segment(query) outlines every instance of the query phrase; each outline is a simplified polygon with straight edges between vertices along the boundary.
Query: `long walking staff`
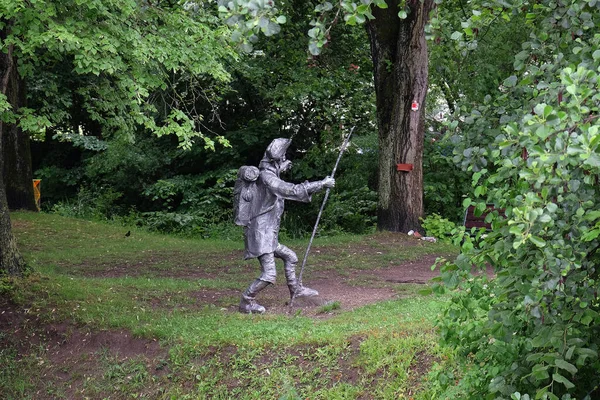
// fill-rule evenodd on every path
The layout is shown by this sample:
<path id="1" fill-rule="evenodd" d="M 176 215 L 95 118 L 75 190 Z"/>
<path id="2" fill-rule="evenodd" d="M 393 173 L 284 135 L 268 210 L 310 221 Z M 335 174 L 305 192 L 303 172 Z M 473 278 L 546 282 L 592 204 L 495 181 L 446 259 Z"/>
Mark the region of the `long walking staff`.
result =
<path id="1" fill-rule="evenodd" d="M 289 306 L 291 308 L 296 297 L 297 292 L 300 287 L 302 287 L 302 279 L 303 273 L 306 263 L 312 244 L 314 238 L 316 234 L 319 222 L 330 192 L 330 188 L 327 188 L 325 194 L 324 198 L 319 211 L 312 233 L 311 237 L 305 252 L 298 279 L 298 284 L 294 292 L 290 301 Z M 344 152 L 348 146 L 349 141 L 356 126 L 353 126 L 350 131 L 343 144 L 334 167 L 330 177 L 334 178 L 338 165 L 342 156 Z"/>

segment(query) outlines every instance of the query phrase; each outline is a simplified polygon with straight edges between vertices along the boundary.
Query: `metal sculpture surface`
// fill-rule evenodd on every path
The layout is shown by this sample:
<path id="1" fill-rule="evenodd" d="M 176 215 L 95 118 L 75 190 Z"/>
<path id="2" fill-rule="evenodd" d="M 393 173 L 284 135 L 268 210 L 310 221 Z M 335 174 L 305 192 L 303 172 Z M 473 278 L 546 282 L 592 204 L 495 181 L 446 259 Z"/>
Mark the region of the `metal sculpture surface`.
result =
<path id="1" fill-rule="evenodd" d="M 276 281 L 276 272 L 275 257 L 284 261 L 284 272 L 291 297 L 306 297 L 319 295 L 317 291 L 301 285 L 297 280 L 295 269 L 299 259 L 293 250 L 279 243 L 278 237 L 285 199 L 310 203 L 312 194 L 325 188 L 332 188 L 335 184 L 335 179 L 328 177 L 319 181 L 296 184 L 286 182 L 280 178 L 280 173 L 290 169 L 292 164 L 285 156 L 292 139 L 277 138 L 268 146 L 258 168 L 245 166 L 240 168 L 234 191 L 235 224 L 244 226 L 245 250 L 244 259 L 258 258 L 261 268 L 261 274 L 242 294 L 239 311 L 243 313 L 263 313 L 266 309 L 256 302 L 257 293 Z"/>

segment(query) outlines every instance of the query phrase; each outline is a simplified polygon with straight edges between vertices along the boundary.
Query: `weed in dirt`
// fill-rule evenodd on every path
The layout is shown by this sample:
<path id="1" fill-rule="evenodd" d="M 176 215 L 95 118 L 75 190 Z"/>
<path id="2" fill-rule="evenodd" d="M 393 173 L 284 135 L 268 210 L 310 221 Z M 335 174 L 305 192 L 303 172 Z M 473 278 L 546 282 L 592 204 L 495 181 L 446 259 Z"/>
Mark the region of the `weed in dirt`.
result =
<path id="1" fill-rule="evenodd" d="M 336 310 L 337 310 L 341 309 L 341 303 L 338 301 L 332 301 L 322 306 L 317 309 L 317 313 L 320 314 L 330 313 Z"/>

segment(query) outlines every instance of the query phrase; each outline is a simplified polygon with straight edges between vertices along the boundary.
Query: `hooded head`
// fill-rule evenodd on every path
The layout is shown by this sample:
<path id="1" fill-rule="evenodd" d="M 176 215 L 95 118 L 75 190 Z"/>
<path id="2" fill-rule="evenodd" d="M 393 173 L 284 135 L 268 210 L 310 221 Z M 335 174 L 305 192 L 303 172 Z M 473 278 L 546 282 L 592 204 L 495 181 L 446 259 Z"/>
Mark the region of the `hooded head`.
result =
<path id="1" fill-rule="evenodd" d="M 265 155 L 269 161 L 285 161 L 286 152 L 288 148 L 291 143 L 291 139 L 279 138 L 273 140 L 267 148 Z"/>
<path id="2" fill-rule="evenodd" d="M 291 139 L 281 138 L 277 138 L 272 141 L 267 148 L 263 157 L 260 167 L 265 168 L 269 165 L 275 166 L 275 167 L 279 173 L 281 167 L 281 171 L 285 171 L 291 167 L 291 163 L 286 160 L 286 152 L 291 143 Z"/>

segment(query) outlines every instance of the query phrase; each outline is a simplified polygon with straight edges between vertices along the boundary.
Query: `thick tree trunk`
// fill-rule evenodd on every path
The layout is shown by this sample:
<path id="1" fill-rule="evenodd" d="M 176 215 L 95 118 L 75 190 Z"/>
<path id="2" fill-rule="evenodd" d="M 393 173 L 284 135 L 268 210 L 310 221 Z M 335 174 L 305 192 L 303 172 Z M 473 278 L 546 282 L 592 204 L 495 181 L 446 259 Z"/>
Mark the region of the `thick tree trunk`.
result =
<path id="1" fill-rule="evenodd" d="M 21 275 L 25 269 L 25 263 L 17 248 L 16 240 L 13 234 L 6 195 L 5 184 L 3 173 L 0 173 L 0 275 L 6 274 L 13 275 Z M 18 107 L 18 93 L 13 90 L 15 83 L 18 85 L 18 75 L 12 47 L 8 47 L 7 52 L 0 52 L 0 89 L 2 94 L 6 95 L 9 102 L 14 108 Z M 4 137 L 7 131 L 7 124 L 0 122 L 0 171 L 4 171 L 4 144 L 5 142 Z M 3 40 L 5 35 L 5 31 L 0 32 Z"/>
<path id="2" fill-rule="evenodd" d="M 3 128 L 3 147 L 2 156 L 4 165 L 2 170 L 8 205 L 9 209 L 15 210 L 20 209 L 34 211 L 38 211 L 33 192 L 31 154 L 29 136 L 23 132 L 16 124 L 6 124 Z M 25 97 L 24 84 L 15 71 L 9 78 L 7 92 L 11 97 L 11 103 L 15 109 L 24 105 Z"/>
<path id="3" fill-rule="evenodd" d="M 26 267 L 24 260 L 18 250 L 16 240 L 12 232 L 11 222 L 8 207 L 2 174 L 0 174 L 0 275 L 22 275 Z M 2 124 L 0 124 L 0 137 L 2 134 Z M 2 146 L 0 143 L 0 149 Z"/>
<path id="4" fill-rule="evenodd" d="M 412 229 L 422 231 L 419 218 L 423 216 L 423 176 L 422 163 L 424 128 L 424 106 L 428 84 L 428 56 L 424 28 L 431 10 L 434 6 L 433 0 L 407 0 L 410 12 L 405 20 L 398 19 L 398 7 L 392 4 L 387 9 L 373 8 L 374 19 L 367 24 L 374 67 L 374 76 L 377 106 L 377 118 L 379 135 L 378 230 L 406 232 Z M 397 164 L 412 164 L 412 171 L 397 171 Z M 418 110 L 412 112 L 411 107 L 413 101 L 418 103 Z"/>

